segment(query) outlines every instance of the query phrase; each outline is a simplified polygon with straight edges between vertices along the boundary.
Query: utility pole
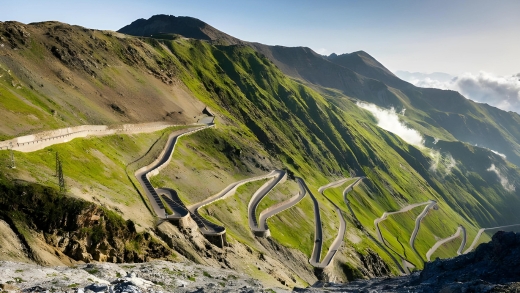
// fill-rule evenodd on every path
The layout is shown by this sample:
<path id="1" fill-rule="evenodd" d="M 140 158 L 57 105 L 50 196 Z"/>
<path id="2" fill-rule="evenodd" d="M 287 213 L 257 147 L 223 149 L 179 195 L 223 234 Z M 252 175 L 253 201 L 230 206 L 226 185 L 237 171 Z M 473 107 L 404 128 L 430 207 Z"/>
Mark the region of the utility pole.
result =
<path id="1" fill-rule="evenodd" d="M 65 182 L 63 174 L 62 165 L 62 163 L 59 157 L 59 155 L 60 154 L 56 153 L 56 175 L 58 178 L 58 183 L 60 190 L 60 192 L 64 193 L 66 189 L 65 186 Z"/>
<path id="2" fill-rule="evenodd" d="M 15 163 L 13 149 L 12 141 L 10 144 L 10 165 L 9 167 L 13 169 L 16 168 Z"/>
<path id="3" fill-rule="evenodd" d="M 56 152 L 55 161 L 56 161 L 55 164 L 56 168 L 55 173 L 55 177 L 58 177 L 59 175 L 59 164 L 60 166 L 59 160 L 59 156 L 58 152 Z"/>

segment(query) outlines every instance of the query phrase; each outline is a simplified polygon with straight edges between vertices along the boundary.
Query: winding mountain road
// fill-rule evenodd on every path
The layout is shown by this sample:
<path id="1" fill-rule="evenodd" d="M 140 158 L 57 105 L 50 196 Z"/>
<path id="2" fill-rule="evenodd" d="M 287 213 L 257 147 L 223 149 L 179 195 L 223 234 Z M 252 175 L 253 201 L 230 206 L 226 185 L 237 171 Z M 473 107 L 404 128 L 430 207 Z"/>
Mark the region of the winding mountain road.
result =
<path id="1" fill-rule="evenodd" d="M 313 202 L 314 207 L 315 221 L 315 228 L 314 243 L 313 248 L 310 259 L 309 258 L 309 263 L 315 267 L 319 267 L 321 265 L 320 260 L 323 241 L 323 237 L 321 219 L 319 204 L 315 196 L 311 192 L 305 183 L 301 178 L 297 178 L 300 180 L 308 194 L 309 194 Z"/>
<path id="2" fill-rule="evenodd" d="M 0 141 L 0 150 L 10 149 L 22 152 L 33 152 L 57 144 L 65 143 L 77 138 L 82 138 L 94 136 L 102 136 L 118 134 L 131 134 L 148 133 L 153 132 L 177 125 L 161 122 L 152 122 L 150 123 L 129 124 L 117 125 L 83 125 L 46 131 L 34 134 L 18 137 L 5 141 Z"/>
<path id="3" fill-rule="evenodd" d="M 198 203 L 192 205 L 187 208 L 193 214 L 197 214 L 200 218 L 199 209 L 216 201 L 224 199 L 229 197 L 235 194 L 236 190 L 242 185 L 251 182 L 265 179 L 273 177 L 274 180 L 269 181 L 260 188 L 257 197 L 264 196 L 282 180 L 286 175 L 285 171 L 275 170 L 267 174 L 249 178 L 238 181 L 230 184 L 220 192 Z M 226 229 L 213 223 L 213 225 L 207 225 L 208 220 L 205 220 L 203 227 L 199 226 L 204 234 L 224 234 Z"/>
<path id="4" fill-rule="evenodd" d="M 328 266 L 337 252 L 341 247 L 345 235 L 346 229 L 346 222 L 343 216 L 341 209 L 331 200 L 327 197 L 324 193 L 326 189 L 338 187 L 342 185 L 346 182 L 356 178 L 344 178 L 337 181 L 333 182 L 319 188 L 318 192 L 328 200 L 334 207 L 339 219 L 340 223 L 336 237 L 329 248 L 328 252 L 320 263 L 310 263 L 314 266 L 320 268 L 324 268 Z M 357 183 L 357 181 L 349 185 L 345 190 Z M 320 253 L 321 256 L 321 250 Z"/>
<path id="5" fill-rule="evenodd" d="M 379 223 L 387 219 L 390 215 L 407 212 L 417 207 L 430 204 L 432 202 L 430 201 L 426 201 L 428 202 L 419 203 L 408 205 L 397 211 L 391 212 L 384 212 L 382 216 L 381 217 L 374 220 L 374 224 L 376 229 L 376 233 L 380 242 L 384 243 L 386 243 L 385 242 L 379 227 Z"/>
<path id="6" fill-rule="evenodd" d="M 268 233 L 269 229 L 267 224 L 267 220 L 271 217 L 281 212 L 294 206 L 300 202 L 305 196 L 307 192 L 301 178 L 296 178 L 296 182 L 298 183 L 300 190 L 297 194 L 287 200 L 274 205 L 264 210 L 260 213 L 258 223 L 259 223 L 258 227 L 256 231 L 264 232 Z"/>
<path id="7" fill-rule="evenodd" d="M 431 208 L 438 208 L 437 203 L 437 202 L 433 200 L 429 200 L 428 204 L 418 216 L 416 219 L 415 223 L 415 227 L 411 235 L 409 243 L 412 249 L 419 258 L 420 259 L 424 261 L 421 256 L 418 252 L 415 247 L 415 243 L 416 237 L 419 231 L 422 219 L 426 216 Z"/>
<path id="8" fill-rule="evenodd" d="M 267 182 L 263 185 L 254 193 L 249 202 L 248 207 L 248 220 L 250 229 L 257 233 L 263 235 L 266 231 L 261 230 L 258 224 L 256 213 L 257 208 L 262 199 L 273 189 L 280 183 L 286 182 L 287 177 L 287 173 L 282 170 L 277 170 L 272 172 L 276 173 L 275 174 L 272 179 Z"/>
<path id="9" fill-rule="evenodd" d="M 144 189 L 145 193 L 149 199 L 156 214 L 159 218 L 166 219 L 168 218 L 165 208 L 158 193 L 149 180 L 151 177 L 157 175 L 161 170 L 167 166 L 170 161 L 177 142 L 180 137 L 211 127 L 215 126 L 212 124 L 173 132 L 169 136 L 165 146 L 161 153 L 154 162 L 137 170 L 134 174 L 138 181 Z M 161 189 L 162 195 L 167 194 L 171 196 L 171 193 L 167 190 Z"/>
<path id="10" fill-rule="evenodd" d="M 520 226 L 520 224 L 512 224 L 514 225 L 498 226 L 500 227 L 483 228 L 479 229 L 479 230 L 472 243 L 470 246 L 463 254 L 466 254 L 472 251 L 478 242 L 479 238 L 480 238 L 482 233 L 487 230 L 493 230 L 497 229 L 508 228 L 513 227 Z"/>
<path id="11" fill-rule="evenodd" d="M 224 199 L 234 194 L 239 186 L 249 182 L 265 179 L 272 178 L 254 193 L 248 205 L 248 217 L 250 229 L 254 232 L 264 236 L 269 234 L 267 219 L 299 203 L 308 192 L 314 204 L 315 224 L 314 246 L 309 260 L 310 264 L 317 268 L 325 268 L 330 264 L 337 251 L 341 248 L 346 229 L 346 222 L 341 211 L 337 205 L 323 194 L 326 189 L 340 186 L 352 178 L 344 178 L 321 187 L 317 190 L 334 206 L 340 222 L 337 235 L 324 258 L 320 263 L 323 240 L 323 235 L 319 204 L 315 196 L 311 193 L 304 180 L 300 178 L 295 178 L 301 190 L 289 199 L 268 208 L 261 212 L 257 222 L 256 215 L 256 209 L 263 198 L 275 187 L 286 180 L 287 176 L 286 172 L 281 170 L 275 170 L 265 175 L 245 179 L 228 185 L 225 189 L 211 197 L 199 203 L 186 207 L 179 198 L 175 190 L 167 188 L 154 188 L 148 179 L 158 174 L 170 161 L 177 142 L 180 137 L 214 126 L 214 118 L 210 117 L 201 124 L 194 124 L 192 128 L 172 132 L 168 138 L 165 148 L 154 162 L 136 171 L 135 175 L 138 181 L 143 188 L 157 216 L 163 219 L 181 219 L 190 215 L 197 224 L 203 234 L 218 235 L 225 233 L 225 228 L 211 222 L 199 215 L 199 209 L 218 200 Z M 133 134 L 154 132 L 174 125 L 161 122 L 130 124 L 116 126 L 96 125 L 85 125 L 60 129 L 19 137 L 6 141 L 0 141 L 0 150 L 11 149 L 23 152 L 33 152 L 55 144 L 65 143 L 75 138 L 93 136 L 101 136 L 117 134 Z M 374 220 L 377 237 L 382 244 L 393 250 L 387 245 L 378 225 L 392 214 L 403 213 L 420 206 L 427 205 L 415 221 L 415 227 L 410 238 L 410 247 L 422 259 L 415 247 L 415 242 L 422 220 L 428 213 L 430 209 L 437 207 L 437 201 L 431 201 L 409 205 L 396 212 L 384 212 L 382 216 Z M 441 245 L 458 238 L 462 233 L 462 242 L 456 253 L 460 255 L 466 243 L 466 231 L 463 226 L 459 226 L 455 234 L 436 242 L 426 254 L 427 261 Z M 345 188 L 343 192 L 344 201 L 357 223 L 364 229 L 355 215 L 346 196 L 365 177 L 358 177 L 356 181 Z M 519 226 L 520 224 L 480 229 L 472 243 L 464 253 L 468 253 L 473 250 L 484 231 Z M 416 267 L 401 256 L 404 271 L 410 273 L 409 268 Z M 397 260 L 367 232 L 366 234 L 391 256 L 398 267 Z M 172 214 L 166 214 L 163 202 L 171 208 Z"/>
<path id="12" fill-rule="evenodd" d="M 356 186 L 361 182 L 361 180 L 367 177 L 360 177 L 354 184 L 346 188 L 343 193 L 343 198 L 351 214 L 358 229 L 364 232 L 366 236 L 372 240 L 376 245 L 390 257 L 396 266 L 400 270 L 401 274 L 410 274 L 410 268 L 415 268 L 415 266 L 411 263 L 406 260 L 396 252 L 392 248 L 388 247 L 386 243 L 379 241 L 373 237 L 361 223 L 357 217 L 354 211 L 351 206 L 350 202 L 347 197 L 349 192 Z M 397 256 L 398 255 L 402 258 L 400 263 L 390 251 L 394 252 Z"/>
<path id="13" fill-rule="evenodd" d="M 458 251 L 457 249 L 457 253 L 458 255 L 462 254 L 460 253 L 464 247 L 466 242 L 466 233 L 465 228 L 461 225 L 459 225 L 459 226 L 454 234 L 446 238 L 442 239 L 438 241 L 430 248 L 426 254 L 426 259 L 431 262 L 431 257 L 436 250 L 442 245 L 449 242 L 454 240 L 460 236 L 462 235 L 463 238 L 460 245 Z"/>

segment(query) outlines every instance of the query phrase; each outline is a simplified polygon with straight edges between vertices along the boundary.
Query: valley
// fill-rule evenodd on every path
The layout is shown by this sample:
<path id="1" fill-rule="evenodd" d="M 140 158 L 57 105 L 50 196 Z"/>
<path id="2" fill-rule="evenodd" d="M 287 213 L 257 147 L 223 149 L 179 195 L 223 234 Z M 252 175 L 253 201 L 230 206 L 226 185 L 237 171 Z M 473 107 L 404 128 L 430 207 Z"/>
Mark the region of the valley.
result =
<path id="1" fill-rule="evenodd" d="M 356 279 L 408 274 L 423 269 L 430 259 L 447 258 L 471 252 L 478 244 L 490 241 L 489 229 L 518 228 L 520 199 L 515 183 L 520 182 L 520 115 L 472 102 L 455 92 L 418 88 L 399 79 L 364 51 L 327 58 L 305 48 L 270 46 L 242 41 L 195 21 L 187 30 L 153 31 L 154 21 L 174 21 L 163 15 L 131 24 L 148 37 L 127 28 L 118 32 L 94 30 L 55 22 L 32 23 L 0 22 L 1 42 L 7 45 L 0 48 L 0 183 L 0 217 L 3 234 L 10 235 L 8 242 L 0 242 L 0 259 L 47 265 L 81 266 L 91 262 L 147 262 L 155 260 L 196 263 L 210 267 L 240 271 L 271 288 L 305 287 L 320 281 L 348 282 Z M 420 145 L 411 144 L 390 130 L 379 127 L 379 117 L 359 104 L 368 103 L 400 113 L 397 121 L 423 135 Z M 58 181 L 58 160 L 63 166 L 64 186 Z M 23 247 L 18 255 L 10 247 Z M 491 148 L 507 155 L 499 156 Z"/>

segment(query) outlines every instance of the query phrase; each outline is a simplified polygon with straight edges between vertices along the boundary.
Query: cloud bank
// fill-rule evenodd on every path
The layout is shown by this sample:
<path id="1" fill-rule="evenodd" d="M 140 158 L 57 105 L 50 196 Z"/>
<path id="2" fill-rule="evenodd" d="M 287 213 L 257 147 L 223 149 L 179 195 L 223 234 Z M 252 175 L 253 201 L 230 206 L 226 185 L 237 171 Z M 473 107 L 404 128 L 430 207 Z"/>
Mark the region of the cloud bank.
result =
<path id="1" fill-rule="evenodd" d="M 399 76 L 417 86 L 422 87 L 456 90 L 466 97 L 477 102 L 488 104 L 506 111 L 512 111 L 520 113 L 520 74 L 508 76 L 499 76 L 486 72 L 482 71 L 476 74 L 470 73 L 465 73 L 457 77 L 453 77 L 450 81 L 443 78 L 438 78 L 434 75 L 427 75 L 418 73 L 410 74 L 400 74 Z"/>
<path id="2" fill-rule="evenodd" d="M 408 127 L 398 119 L 400 118 L 393 107 L 389 110 L 380 108 L 373 104 L 364 103 L 358 102 L 357 106 L 369 111 L 376 118 L 378 126 L 384 129 L 397 135 L 402 139 L 408 143 L 414 145 L 424 147 L 424 139 L 418 131 Z M 401 112 L 404 114 L 404 111 Z"/>
<path id="3" fill-rule="evenodd" d="M 515 186 L 509 183 L 507 177 L 503 176 L 498 168 L 493 164 L 487 170 L 487 171 L 494 172 L 497 176 L 499 178 L 500 182 L 504 189 L 510 192 L 515 191 Z"/>
<path id="4" fill-rule="evenodd" d="M 369 111 L 376 118 L 378 126 L 397 135 L 406 142 L 413 145 L 425 148 L 423 136 L 416 130 L 407 126 L 399 120 L 399 116 L 394 108 L 389 109 L 383 109 L 373 104 L 358 102 L 357 106 Z M 452 169 L 456 167 L 456 161 L 451 154 L 442 155 L 438 150 L 430 150 L 430 156 L 432 159 L 430 169 L 430 171 L 441 174 L 444 177 L 452 173 Z M 405 111 L 404 109 L 398 114 L 404 115 Z"/>

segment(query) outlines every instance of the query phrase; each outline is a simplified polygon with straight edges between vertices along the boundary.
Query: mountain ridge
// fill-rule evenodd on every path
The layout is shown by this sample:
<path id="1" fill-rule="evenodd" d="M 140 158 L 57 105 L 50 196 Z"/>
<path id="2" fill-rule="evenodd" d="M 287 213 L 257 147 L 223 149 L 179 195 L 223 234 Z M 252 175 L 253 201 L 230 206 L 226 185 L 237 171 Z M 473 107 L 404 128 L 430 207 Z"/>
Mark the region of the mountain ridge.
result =
<path id="1" fill-rule="evenodd" d="M 346 96 L 372 103 L 384 108 L 394 108 L 398 111 L 405 109 L 411 114 L 407 122 L 424 134 L 449 140 L 456 139 L 473 144 L 478 144 L 505 154 L 510 161 L 520 167 L 520 135 L 520 115 L 506 112 L 502 113 L 493 108 L 470 101 L 458 93 L 454 94 L 443 90 L 418 88 L 407 82 L 400 79 L 374 58 L 364 51 L 360 51 L 347 54 L 323 56 L 306 47 L 295 47 L 271 46 L 253 42 L 242 42 L 241 45 L 248 45 L 271 60 L 284 73 L 294 78 L 301 80 L 322 93 L 327 94 L 330 88 L 338 90 Z M 470 112 L 458 111 L 452 117 L 439 115 L 439 111 L 445 112 L 435 97 L 441 97 L 445 103 L 465 103 Z M 437 129 L 426 129 L 421 126 L 422 121 L 431 121 Z M 481 116 L 503 123 L 499 125 L 495 123 L 481 122 Z M 224 34 L 212 26 L 211 28 L 215 35 Z M 495 139 L 489 140 L 488 135 L 494 135 Z M 148 19 L 146 23 L 153 23 L 153 18 Z M 220 41 L 217 36 L 211 41 Z M 503 120 L 516 121 L 510 123 Z M 194 37 L 193 34 L 185 37 Z M 342 102 L 337 102 L 340 107 Z M 500 135 L 496 136 L 497 131 Z"/>

